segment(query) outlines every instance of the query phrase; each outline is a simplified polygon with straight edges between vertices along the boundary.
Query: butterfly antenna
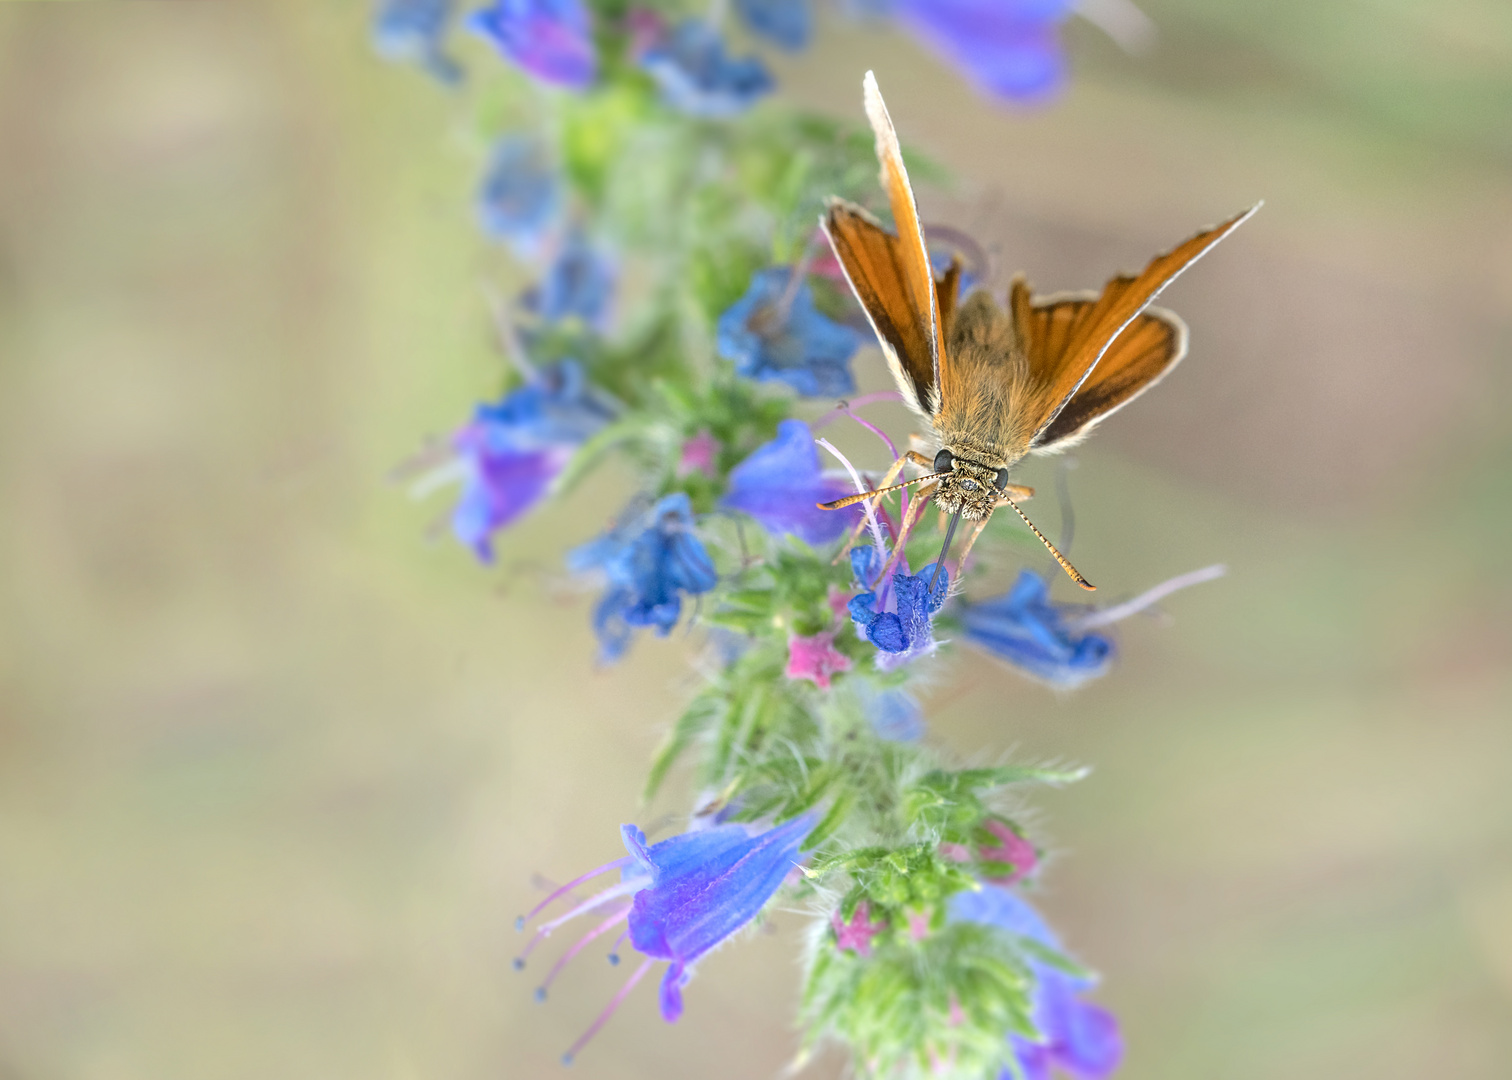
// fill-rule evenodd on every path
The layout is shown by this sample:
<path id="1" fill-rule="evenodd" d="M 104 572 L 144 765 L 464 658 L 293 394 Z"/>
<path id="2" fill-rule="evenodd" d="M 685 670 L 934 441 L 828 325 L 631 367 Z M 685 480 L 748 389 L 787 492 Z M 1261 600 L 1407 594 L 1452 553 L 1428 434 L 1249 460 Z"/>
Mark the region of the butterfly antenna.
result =
<path id="1" fill-rule="evenodd" d="M 926 597 L 933 593 L 944 565 L 957 527 L 962 515 L 962 509 L 958 509 L 950 520 L 941 552 L 936 562 L 933 576 L 926 592 Z"/>
<path id="2" fill-rule="evenodd" d="M 834 501 L 815 504 L 820 508 L 827 510 L 838 510 L 855 504 L 864 500 L 889 493 L 919 482 L 935 479 L 946 474 L 937 472 L 921 476 L 886 487 L 845 497 Z"/>
<path id="3" fill-rule="evenodd" d="M 1044 545 L 1063 570 L 1082 588 L 1089 591 L 1095 591 L 1096 587 L 1089 582 L 1056 548 L 1034 525 L 1013 502 L 1009 500 L 1008 505 L 1012 507 L 1021 519 Z"/>

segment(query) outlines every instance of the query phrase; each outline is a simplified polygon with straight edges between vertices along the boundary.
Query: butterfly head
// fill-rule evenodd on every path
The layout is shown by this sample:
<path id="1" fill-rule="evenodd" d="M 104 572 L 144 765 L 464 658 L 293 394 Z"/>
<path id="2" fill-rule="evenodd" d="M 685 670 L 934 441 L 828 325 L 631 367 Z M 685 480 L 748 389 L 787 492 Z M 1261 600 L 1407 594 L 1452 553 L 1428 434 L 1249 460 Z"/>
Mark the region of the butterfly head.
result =
<path id="1" fill-rule="evenodd" d="M 949 449 L 942 449 L 936 456 L 933 465 L 935 473 L 944 473 L 935 496 L 935 504 L 948 513 L 959 513 L 968 520 L 980 520 L 990 516 L 1008 483 L 1008 469 L 991 467 L 963 456 L 958 456 Z"/>

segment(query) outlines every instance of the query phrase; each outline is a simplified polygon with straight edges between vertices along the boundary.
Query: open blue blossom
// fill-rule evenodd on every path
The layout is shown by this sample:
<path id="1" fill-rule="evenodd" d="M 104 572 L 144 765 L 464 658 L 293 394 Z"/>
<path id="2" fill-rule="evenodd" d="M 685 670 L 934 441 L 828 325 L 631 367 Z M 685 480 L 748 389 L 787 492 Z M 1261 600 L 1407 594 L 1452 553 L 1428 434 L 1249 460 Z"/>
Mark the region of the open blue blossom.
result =
<path id="1" fill-rule="evenodd" d="M 1065 83 L 1066 65 L 1058 29 L 1075 11 L 1075 0 L 894 0 L 892 11 L 897 20 L 990 95 L 1029 105 L 1053 97 Z"/>
<path id="2" fill-rule="evenodd" d="M 495 0 L 492 6 L 473 12 L 465 22 L 468 28 L 491 43 L 506 58 L 540 81 L 573 89 L 585 89 L 593 83 L 597 68 L 589 11 L 582 0 Z"/>
<path id="3" fill-rule="evenodd" d="M 658 85 L 667 106 L 691 116 L 710 119 L 728 118 L 746 111 L 760 98 L 774 89 L 775 83 L 763 62 L 755 56 L 733 59 L 726 55 L 724 42 L 713 25 L 699 19 L 686 19 L 640 55 L 640 64 Z"/>
<path id="4" fill-rule="evenodd" d="M 949 590 L 950 574 L 948 568 L 941 568 L 936 581 L 934 562 L 915 575 L 908 574 L 906 566 L 898 568 L 884 581 L 877 581 L 882 559 L 873 546 L 857 546 L 850 551 L 852 567 L 858 581 L 869 590 L 851 598 L 849 612 L 859 631 L 880 650 L 878 666 L 888 669 L 934 650 L 933 617 L 943 606 Z"/>
<path id="5" fill-rule="evenodd" d="M 1009 1037 L 1022 1080 L 1050 1080 L 1054 1068 L 1081 1080 L 1099 1080 L 1111 1074 L 1122 1060 L 1123 1046 L 1116 1018 L 1106 1010 L 1083 1000 L 1082 995 L 1096 984 L 1090 977 L 1071 975 L 1030 956 L 1027 961 L 1035 980 L 1030 1014 L 1039 1037 L 1031 1040 L 1015 1034 Z M 956 921 L 970 921 L 991 925 L 1021 938 L 1027 938 L 1058 953 L 1062 946 L 1037 912 L 1016 891 L 985 884 L 979 890 L 957 894 L 950 899 L 949 917 Z M 1004 1069 L 999 1080 L 1015 1080 L 1015 1071 Z"/>
<path id="6" fill-rule="evenodd" d="M 509 392 L 498 403 L 478 405 L 471 422 L 453 437 L 454 458 L 463 470 L 463 490 L 452 516 L 453 533 L 485 562 L 493 560 L 492 536 L 534 506 L 544 496 L 580 444 L 602 427 L 613 416 L 613 405 L 591 387 L 577 363 L 568 360 L 540 371 L 535 379 Z"/>
<path id="7" fill-rule="evenodd" d="M 1110 638 L 1091 632 L 1076 634 L 1067 627 L 1067 614 L 1086 610 L 1084 606 L 1055 604 L 1049 600 L 1049 584 L 1039 575 L 1027 569 L 1021 571 L 1009 592 L 998 597 L 966 606 L 962 614 L 965 639 L 1052 686 L 1070 689 L 1108 672 L 1114 660 L 1115 648 Z"/>
<path id="8" fill-rule="evenodd" d="M 1049 599 L 1049 582 L 1029 570 L 1022 570 L 1008 594 L 966 606 L 962 616 L 965 639 L 1051 686 L 1071 689 L 1108 672 L 1116 656 L 1113 641 L 1093 629 L 1113 624 L 1146 609 L 1177 590 L 1222 576 L 1226 568 L 1216 565 L 1176 576 L 1123 603 L 1102 610 L 1088 605 L 1056 603 Z"/>
<path id="9" fill-rule="evenodd" d="M 720 502 L 723 507 L 747 513 L 773 534 L 791 534 L 812 545 L 833 541 L 854 525 L 862 510 L 858 507 L 840 511 L 819 510 L 817 503 L 836 499 L 851 493 L 853 489 L 842 480 L 823 476 L 814 440 L 808 425 L 795 418 L 780 422 L 776 439 L 757 449 L 730 472 L 728 492 Z"/>
<path id="10" fill-rule="evenodd" d="M 609 258 L 596 248 L 581 229 L 575 227 L 569 231 L 538 284 L 528 291 L 523 298 L 526 307 L 534 311 L 547 323 L 555 323 L 571 317 L 580 318 L 590 326 L 601 329 L 608 316 L 616 278 L 615 266 Z"/>
<path id="11" fill-rule="evenodd" d="M 711 590 L 718 579 L 713 564 L 695 533 L 691 506 L 687 494 L 675 493 L 663 498 L 647 511 L 634 515 L 605 535 L 575 549 L 568 556 L 569 566 L 575 573 L 599 568 L 608 576 L 608 587 L 595 610 L 594 627 L 600 641 L 602 658 L 607 661 L 619 658 L 628 646 L 633 628 L 651 626 L 664 637 L 678 621 L 682 608 L 682 593 L 697 594 Z"/>
<path id="12" fill-rule="evenodd" d="M 812 19 L 809 0 L 736 0 L 736 8 L 741 18 L 752 31 L 789 50 L 800 50 L 808 44 L 812 31 Z"/>
<path id="13" fill-rule="evenodd" d="M 792 270 L 786 267 L 772 267 L 756 273 L 746 294 L 719 317 L 717 328 L 719 353 L 735 362 L 737 374 L 760 381 L 776 380 L 787 383 L 804 396 L 839 396 L 853 392 L 855 383 L 848 363 L 863 339 L 854 329 L 832 321 L 816 309 L 810 287 L 803 281 L 790 289 Z"/>
<path id="14" fill-rule="evenodd" d="M 552 981 L 568 962 L 594 940 L 626 923 L 630 945 L 645 958 L 608 1006 L 563 1058 L 568 1063 L 605 1022 L 656 961 L 669 961 L 660 990 L 660 1010 L 666 1022 L 676 1022 L 683 1012 L 682 992 L 697 961 L 751 921 L 768 902 L 797 863 L 800 846 L 817 821 L 808 814 L 763 832 L 747 824 L 712 824 L 648 846 L 644 833 L 634 825 L 622 825 L 621 837 L 629 853 L 558 888 L 516 924 L 522 928 L 556 899 L 572 896 L 575 888 L 614 870 L 622 879 L 540 926 L 515 963 L 521 969 L 532 951 L 558 927 L 588 912 L 608 912 L 607 917 L 577 942 L 552 966 L 536 993 L 543 1000 Z"/>
<path id="15" fill-rule="evenodd" d="M 547 149 L 540 140 L 528 135 L 505 135 L 496 144 L 477 196 L 478 213 L 482 228 L 490 237 L 507 243 L 524 259 L 538 253 L 545 238 L 555 224 L 562 201 L 562 186 Z"/>
<path id="16" fill-rule="evenodd" d="M 385 60 L 416 63 L 440 81 L 449 85 L 458 83 L 462 77 L 462 70 L 443 50 L 443 42 L 452 16 L 453 0 L 380 0 L 375 9 L 372 26 L 373 48 Z"/>
<path id="17" fill-rule="evenodd" d="M 624 841 L 640 866 L 650 874 L 651 886 L 635 895 L 629 919 L 630 942 L 636 949 L 650 957 L 671 961 L 661 986 L 660 1005 L 664 1020 L 675 1022 L 682 1013 L 681 987 L 688 981 L 693 963 L 754 918 L 794 867 L 800 845 L 817 820 L 805 815 L 764 833 L 750 835 L 742 825 L 721 825 L 698 832 L 690 832 L 646 848 L 644 834 L 631 825 L 623 828 Z"/>

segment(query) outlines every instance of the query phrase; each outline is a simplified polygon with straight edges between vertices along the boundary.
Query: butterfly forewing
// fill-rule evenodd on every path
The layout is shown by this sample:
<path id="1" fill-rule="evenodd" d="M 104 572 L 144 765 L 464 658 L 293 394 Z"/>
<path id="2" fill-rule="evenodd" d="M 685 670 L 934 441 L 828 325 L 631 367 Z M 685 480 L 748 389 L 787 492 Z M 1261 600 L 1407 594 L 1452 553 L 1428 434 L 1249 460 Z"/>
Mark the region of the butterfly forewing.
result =
<path id="1" fill-rule="evenodd" d="M 907 266 L 912 258 L 902 242 L 859 207 L 838 199 L 832 200 L 822 224 L 850 284 L 876 332 L 895 379 L 908 404 L 928 420 L 935 408 L 935 361 L 929 331 L 930 311 L 918 308 L 909 285 Z"/>
<path id="2" fill-rule="evenodd" d="M 1103 357 L 1145 308 L 1176 277 L 1257 210 L 1258 205 L 1221 224 L 1200 232 L 1168 253 L 1155 257 L 1139 275 L 1119 275 L 1108 282 L 1100 296 L 1085 307 L 1071 306 L 1047 319 L 1023 315 L 1030 305 L 1026 287 L 1016 281 L 1011 304 L 1028 358 L 1035 391 L 1032 406 L 1043 414 L 1035 419 L 1040 434 L 1035 445 L 1045 446 L 1044 433 L 1098 368 Z M 1173 361 L 1123 370 L 1122 378 L 1133 378 L 1136 371 L 1146 372 L 1146 380 L 1123 388 L 1121 395 L 1101 395 L 1108 412 L 1135 396 L 1141 388 L 1168 369 Z M 1074 431 L 1079 431 L 1103 413 L 1082 416 Z"/>

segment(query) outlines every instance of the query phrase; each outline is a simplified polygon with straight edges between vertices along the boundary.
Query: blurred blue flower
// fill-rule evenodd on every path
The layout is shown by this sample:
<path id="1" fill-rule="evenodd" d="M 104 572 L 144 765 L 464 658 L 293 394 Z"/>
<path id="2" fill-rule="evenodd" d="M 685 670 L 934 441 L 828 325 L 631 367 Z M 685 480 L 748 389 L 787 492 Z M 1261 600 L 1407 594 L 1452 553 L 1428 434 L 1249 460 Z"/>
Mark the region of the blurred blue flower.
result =
<path id="1" fill-rule="evenodd" d="M 823 476 L 813 437 L 807 424 L 794 418 L 780 422 L 776 438 L 753 452 L 730 472 L 728 493 L 720 500 L 723 507 L 747 513 L 773 534 L 791 534 L 814 546 L 834 540 L 855 524 L 862 511 L 859 507 L 838 511 L 820 510 L 816 503 L 837 499 L 853 492 L 845 481 Z"/>
<path id="2" fill-rule="evenodd" d="M 922 740 L 926 730 L 922 709 L 916 699 L 904 689 L 878 687 L 871 680 L 855 680 L 856 693 L 874 734 L 887 741 L 910 743 Z"/>
<path id="3" fill-rule="evenodd" d="M 1049 586 L 1045 579 L 1030 570 L 1022 570 L 1008 594 L 965 606 L 962 616 L 965 639 L 1038 679 L 1058 688 L 1073 688 L 1108 672 L 1113 662 L 1115 650 L 1112 640 L 1096 633 L 1076 634 L 1067 625 L 1068 616 L 1087 611 L 1086 606 L 1057 604 L 1049 601 Z"/>
<path id="4" fill-rule="evenodd" d="M 608 662 L 622 655 L 629 643 L 633 628 L 651 626 L 664 637 L 678 621 L 682 609 L 681 593 L 698 594 L 712 589 L 718 579 L 713 564 L 695 533 L 691 505 L 685 493 L 674 493 L 598 538 L 573 550 L 567 560 L 574 573 L 601 568 L 608 578 L 608 587 L 595 610 L 594 627 L 600 641 L 602 658 Z"/>
<path id="5" fill-rule="evenodd" d="M 380 0 L 375 8 L 372 25 L 373 47 L 381 58 L 392 61 L 416 63 L 444 84 L 453 85 L 461 81 L 461 68 L 441 50 L 452 14 L 453 0 Z"/>
<path id="6" fill-rule="evenodd" d="M 527 135 L 513 134 L 502 137 L 496 144 L 477 196 L 478 213 L 483 230 L 490 237 L 508 243 L 522 259 L 538 254 L 546 236 L 554 225 L 562 200 L 562 185 L 542 140 Z"/>
<path id="7" fill-rule="evenodd" d="M 1039 1036 L 1032 1040 L 1016 1035 L 1009 1036 L 1019 1070 L 1004 1069 L 999 1080 L 1050 1080 L 1052 1069 L 1060 1070 L 1082 1080 L 1100 1080 L 1113 1072 L 1121 1061 L 1123 1048 L 1117 1020 L 1109 1011 L 1081 999 L 1096 983 L 1091 978 L 1071 975 L 1031 956 L 1026 959 L 1035 981 L 1031 1002 L 1031 1017 Z M 958 893 L 950 899 L 949 916 L 954 921 L 971 921 L 993 926 L 1057 952 L 1063 951 L 1060 943 L 1037 912 L 1013 890 L 985 884 L 975 891 Z"/>
<path id="8" fill-rule="evenodd" d="M 744 22 L 754 32 L 789 50 L 800 50 L 808 44 L 812 30 L 812 19 L 808 0 L 736 0 L 736 9 Z"/>
<path id="9" fill-rule="evenodd" d="M 601 329 L 608 316 L 616 278 L 615 265 L 605 254 L 596 248 L 579 227 L 569 230 L 539 283 L 526 292 L 523 298 L 525 306 L 539 315 L 548 324 L 576 316 L 594 328 Z"/>
<path id="10" fill-rule="evenodd" d="M 667 106 L 692 116 L 712 119 L 732 117 L 747 110 L 760 98 L 774 89 L 775 83 L 762 61 L 755 56 L 733 59 L 726 55 L 724 43 L 716 29 L 701 19 L 687 19 L 675 26 L 670 33 L 646 49 L 639 58 L 640 64 L 658 85 Z"/>
<path id="11" fill-rule="evenodd" d="M 792 274 L 791 267 L 773 267 L 755 273 L 746 294 L 720 316 L 717 327 L 719 353 L 735 362 L 736 373 L 758 381 L 783 381 L 805 396 L 838 396 L 854 392 L 855 383 L 848 363 L 863 339 L 854 329 L 832 321 L 816 309 L 811 289 L 805 280 L 789 291 Z"/>
<path id="12" fill-rule="evenodd" d="M 613 417 L 613 405 L 591 387 L 577 363 L 568 360 L 542 370 L 536 379 L 507 393 L 498 403 L 477 405 L 472 421 L 453 437 L 455 459 L 463 468 L 463 490 L 452 516 L 452 529 L 458 540 L 472 548 L 482 562 L 493 560 L 492 535 L 515 520 L 538 502 L 568 462 L 576 448 Z"/>
<path id="13" fill-rule="evenodd" d="M 880 650 L 878 666 L 888 669 L 930 652 L 936 647 L 932 631 L 933 616 L 941 609 L 948 594 L 950 575 L 948 568 L 941 568 L 935 582 L 935 563 L 929 564 L 916 575 L 908 575 L 906 566 L 898 567 L 886 581 L 877 582 L 883 560 L 874 546 L 853 547 L 850 553 L 853 571 L 861 587 L 870 589 L 849 600 L 849 612 L 859 631 Z"/>
<path id="14" fill-rule="evenodd" d="M 1028 105 L 1048 100 L 1062 88 L 1067 73 L 1058 27 L 1075 12 L 1075 0 L 894 0 L 891 11 L 897 20 L 989 94 Z"/>
<path id="15" fill-rule="evenodd" d="M 675 1022 L 683 1011 L 681 988 L 688 981 L 693 963 L 755 917 L 794 867 L 801 843 L 816 823 L 814 816 L 802 816 L 763 833 L 751 834 L 745 825 L 731 824 L 688 833 L 646 847 L 644 834 L 633 826 L 623 826 L 624 842 L 641 868 L 650 874 L 651 885 L 634 896 L 629 922 L 630 944 L 649 957 L 671 961 L 661 984 L 660 1005 L 664 1020 Z"/>
<path id="16" fill-rule="evenodd" d="M 634 825 L 622 825 L 621 836 L 629 855 L 612 861 L 561 886 L 516 923 L 521 929 L 555 901 L 565 896 L 576 901 L 570 910 L 540 925 L 514 964 L 520 970 L 533 950 L 557 928 L 583 914 L 608 911 L 608 916 L 579 940 L 552 966 L 536 993 L 540 1000 L 565 965 L 591 942 L 627 922 L 630 945 L 646 957 L 601 1015 L 563 1056 L 568 1064 L 608 1019 L 657 960 L 670 961 L 661 986 L 660 1009 L 665 1021 L 674 1022 L 683 1014 L 682 987 L 690 980 L 692 964 L 746 925 L 760 912 L 796 865 L 801 844 L 817 821 L 809 814 L 763 832 L 748 824 L 711 824 L 648 846 L 643 832 Z M 613 870 L 620 872 L 620 881 L 579 902 L 574 889 Z"/>
<path id="17" fill-rule="evenodd" d="M 597 65 L 589 11 L 582 0 L 495 0 L 492 6 L 475 11 L 465 20 L 468 28 L 494 45 L 500 54 L 542 82 L 574 89 L 585 89 L 594 82 Z"/>

